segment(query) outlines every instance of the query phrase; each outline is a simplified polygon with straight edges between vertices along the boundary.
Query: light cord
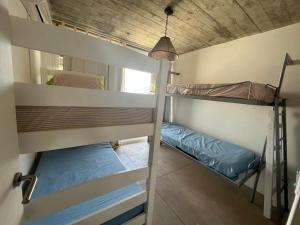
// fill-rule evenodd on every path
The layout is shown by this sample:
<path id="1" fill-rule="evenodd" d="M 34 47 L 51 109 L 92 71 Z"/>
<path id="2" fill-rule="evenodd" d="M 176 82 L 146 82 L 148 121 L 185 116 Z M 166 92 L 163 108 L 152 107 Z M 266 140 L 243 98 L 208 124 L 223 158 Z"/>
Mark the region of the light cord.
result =
<path id="1" fill-rule="evenodd" d="M 165 33 L 165 38 L 167 36 L 167 32 L 168 20 L 168 14 L 166 20 Z"/>

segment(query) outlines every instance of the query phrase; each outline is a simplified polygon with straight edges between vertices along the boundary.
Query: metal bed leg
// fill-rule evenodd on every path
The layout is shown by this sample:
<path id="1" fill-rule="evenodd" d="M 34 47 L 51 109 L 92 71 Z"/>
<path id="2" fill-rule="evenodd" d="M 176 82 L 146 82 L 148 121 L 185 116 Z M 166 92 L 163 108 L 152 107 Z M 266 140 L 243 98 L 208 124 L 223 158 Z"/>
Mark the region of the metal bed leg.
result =
<path id="1" fill-rule="evenodd" d="M 253 203 L 254 203 L 258 183 L 261 172 L 263 169 L 265 165 L 265 156 L 267 143 L 267 139 L 266 137 L 265 141 L 262 154 L 260 158 L 260 161 L 258 166 L 257 173 L 255 178 L 254 187 L 252 193 L 251 199 L 250 202 Z"/>

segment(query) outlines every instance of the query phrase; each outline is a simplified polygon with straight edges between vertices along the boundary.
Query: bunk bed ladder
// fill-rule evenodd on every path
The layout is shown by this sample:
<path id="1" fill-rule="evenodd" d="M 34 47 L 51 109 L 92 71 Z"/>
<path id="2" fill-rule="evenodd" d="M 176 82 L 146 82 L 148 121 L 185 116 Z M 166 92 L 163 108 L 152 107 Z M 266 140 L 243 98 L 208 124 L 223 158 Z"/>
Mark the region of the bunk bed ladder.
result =
<path id="1" fill-rule="evenodd" d="M 274 169 L 276 177 L 275 180 L 276 180 L 275 185 L 277 213 L 277 222 L 279 225 L 282 224 L 284 213 L 288 211 L 288 188 L 287 165 L 287 151 L 286 118 L 286 100 L 282 99 L 276 98 L 274 107 L 275 115 L 275 144 L 274 149 L 275 157 L 274 155 L 275 161 Z"/>
<path id="2" fill-rule="evenodd" d="M 282 224 L 284 213 L 288 211 L 288 185 L 287 162 L 287 145 L 286 122 L 286 99 L 275 98 L 274 107 L 270 116 L 271 118 L 269 130 L 269 134 L 266 139 L 263 151 L 258 168 L 254 184 L 254 186 L 251 198 L 251 203 L 253 203 L 255 199 L 255 195 L 257 190 L 257 186 L 260 176 L 261 172 L 265 166 L 266 169 L 265 181 L 264 210 L 264 216 L 271 219 L 272 201 L 274 193 L 276 195 L 277 217 L 277 224 L 280 225 Z"/>
<path id="3" fill-rule="evenodd" d="M 288 205 L 288 184 L 287 161 L 287 143 L 286 120 L 286 99 L 280 98 L 281 89 L 283 82 L 287 66 L 296 65 L 300 65 L 300 60 L 293 60 L 288 53 L 286 53 L 280 77 L 278 86 L 275 93 L 273 112 L 269 115 L 271 119 L 269 129 L 269 133 L 267 138 L 265 179 L 264 202 L 264 216 L 270 219 L 272 210 L 272 197 L 276 192 L 277 220 L 277 224 L 281 225 L 283 222 L 284 213 L 289 210 Z M 274 176 L 275 174 L 275 182 L 273 180 Z M 273 187 L 275 183 L 275 188 Z"/>

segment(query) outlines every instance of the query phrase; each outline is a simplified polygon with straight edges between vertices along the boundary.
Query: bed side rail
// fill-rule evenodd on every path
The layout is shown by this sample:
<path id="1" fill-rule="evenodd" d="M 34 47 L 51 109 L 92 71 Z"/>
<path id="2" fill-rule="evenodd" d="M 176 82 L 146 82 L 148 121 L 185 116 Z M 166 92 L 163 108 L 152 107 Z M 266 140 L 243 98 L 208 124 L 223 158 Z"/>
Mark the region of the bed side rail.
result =
<path id="1" fill-rule="evenodd" d="M 143 213 L 139 215 L 134 218 L 123 224 L 121 225 L 144 225 L 146 221 L 146 215 L 147 214 Z"/>
<path id="2" fill-rule="evenodd" d="M 17 116 L 18 128 L 33 126 L 26 132 L 20 128 L 19 139 L 20 153 L 38 152 L 48 150 L 98 143 L 145 136 L 152 136 L 154 133 L 154 113 L 156 106 L 156 95 L 147 95 L 85 89 L 55 86 L 47 86 L 31 84 L 15 83 L 15 96 L 17 108 L 19 107 L 21 111 Z M 45 119 L 38 126 L 40 127 L 42 123 L 46 125 L 45 129 L 38 130 L 36 124 L 27 118 L 33 117 L 34 121 L 41 117 L 34 107 L 43 108 L 55 108 L 55 114 L 43 111 Z M 103 113 L 90 110 L 90 108 L 105 109 Z M 59 121 L 62 125 L 70 123 L 73 120 L 74 121 L 70 127 L 59 126 Z M 88 112 L 85 120 L 81 120 L 83 113 Z M 78 110 L 73 115 L 71 108 Z M 51 118 L 57 118 L 58 122 L 50 119 Z M 25 114 L 23 107 L 27 110 Z M 78 123 L 79 126 L 72 126 Z M 147 113 L 137 113 L 145 111 Z M 92 124 L 88 121 L 94 121 Z M 99 118 L 100 122 L 96 123 Z"/>
<path id="3" fill-rule="evenodd" d="M 73 225 L 83 225 L 98 224 L 102 224 L 125 212 L 146 202 L 147 198 L 147 191 L 143 191 L 139 193 L 129 197 L 119 202 L 104 209 L 99 211 L 71 223 Z M 126 223 L 124 223 L 128 225 L 132 224 L 136 225 L 138 224 L 143 225 L 145 222 L 145 213 L 142 214 L 134 218 Z"/>
<path id="4" fill-rule="evenodd" d="M 28 204 L 24 205 L 25 218 L 26 222 L 33 221 L 45 216 L 53 214 L 71 206 L 94 198 L 136 182 L 142 180 L 149 178 L 149 167 L 145 167 L 137 169 L 118 173 L 108 176 L 102 177 L 68 188 L 36 199 L 32 199 Z M 121 215 L 122 211 L 127 211 L 145 202 L 147 194 L 143 191 L 111 206 L 108 208 L 112 207 L 119 210 Z M 97 218 L 102 218 L 101 224 L 109 219 L 116 216 L 116 212 L 110 211 L 109 216 L 107 216 L 107 210 L 105 209 L 97 212 Z M 130 203 L 125 203 L 128 199 Z M 79 222 L 77 224 L 85 224 Z M 91 216 L 95 218 L 95 215 Z M 98 224 L 100 223 L 98 219 Z"/>
<path id="5" fill-rule="evenodd" d="M 79 88 L 68 87 L 58 86 L 42 85 L 23 83 L 18 83 L 16 82 L 14 86 L 15 90 L 16 105 L 25 106 L 58 106 L 93 107 L 119 107 L 152 108 L 156 108 L 156 99 L 155 95 L 151 95 L 137 94 L 98 90 Z"/>
<path id="6" fill-rule="evenodd" d="M 124 67 L 151 73 L 158 74 L 159 70 L 159 61 L 154 60 L 154 59 L 130 49 L 93 37 L 77 32 L 60 27 L 28 20 L 18 17 L 10 16 L 12 45 L 51 53 L 70 56 L 102 63 Z"/>
<path id="7" fill-rule="evenodd" d="M 133 138 L 147 136 L 152 136 L 154 132 L 154 123 L 146 123 L 148 124 L 125 125 L 115 126 L 83 128 L 73 129 L 51 130 L 47 131 L 29 132 L 19 133 L 18 138 L 20 154 L 38 152 L 46 151 L 51 150 L 58 150 L 63 148 L 79 146 L 98 143 L 103 142 L 108 142 L 113 141 Z"/>

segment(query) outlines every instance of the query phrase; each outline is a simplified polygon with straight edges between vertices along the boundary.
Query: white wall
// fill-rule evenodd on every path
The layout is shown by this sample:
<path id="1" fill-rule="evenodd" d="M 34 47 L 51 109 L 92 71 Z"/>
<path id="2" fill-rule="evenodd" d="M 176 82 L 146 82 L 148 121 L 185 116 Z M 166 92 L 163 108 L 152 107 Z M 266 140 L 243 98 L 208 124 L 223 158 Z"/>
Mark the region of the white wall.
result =
<path id="1" fill-rule="evenodd" d="M 296 59 L 300 59 L 300 23 L 290 26 L 256 35 L 251 36 L 215 46 L 206 48 L 182 55 L 178 59 L 175 64 L 175 71 L 182 75 L 174 77 L 174 83 L 217 83 L 246 81 L 250 80 L 256 82 L 269 83 L 277 86 L 285 53 L 289 52 L 292 57 Z M 234 104 L 228 103 L 204 101 L 189 99 L 175 99 L 174 116 L 175 122 L 204 132 L 254 150 L 260 153 L 262 149 L 267 131 L 268 112 L 271 108 L 267 107 Z M 294 182 L 294 173 L 296 166 L 300 165 L 300 66 L 294 66 L 287 69 L 282 91 L 284 96 L 288 97 L 287 119 L 288 151 L 288 161 L 290 173 L 290 184 Z M 262 191 L 262 182 L 258 190 Z M 291 184 L 291 191 L 293 188 Z"/>

